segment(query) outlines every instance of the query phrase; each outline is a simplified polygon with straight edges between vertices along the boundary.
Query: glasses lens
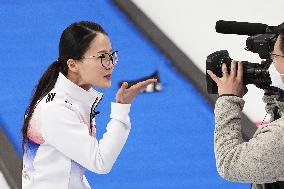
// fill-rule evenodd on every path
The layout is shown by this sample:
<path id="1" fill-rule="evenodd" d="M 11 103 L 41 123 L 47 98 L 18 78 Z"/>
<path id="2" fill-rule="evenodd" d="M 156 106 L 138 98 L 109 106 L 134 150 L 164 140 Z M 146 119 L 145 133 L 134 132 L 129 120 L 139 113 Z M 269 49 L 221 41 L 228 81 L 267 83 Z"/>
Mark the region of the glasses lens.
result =
<path id="1" fill-rule="evenodd" d="M 101 62 L 104 67 L 108 68 L 110 63 L 109 62 L 109 55 L 107 54 L 103 54 L 99 57 L 101 58 Z"/>
<path id="2" fill-rule="evenodd" d="M 118 62 L 118 52 L 116 51 L 111 54 L 110 55 L 106 53 L 101 55 L 100 58 L 101 58 L 101 62 L 103 66 L 104 67 L 108 69 L 109 67 L 110 69 L 110 65 L 113 64 L 115 66 Z"/>

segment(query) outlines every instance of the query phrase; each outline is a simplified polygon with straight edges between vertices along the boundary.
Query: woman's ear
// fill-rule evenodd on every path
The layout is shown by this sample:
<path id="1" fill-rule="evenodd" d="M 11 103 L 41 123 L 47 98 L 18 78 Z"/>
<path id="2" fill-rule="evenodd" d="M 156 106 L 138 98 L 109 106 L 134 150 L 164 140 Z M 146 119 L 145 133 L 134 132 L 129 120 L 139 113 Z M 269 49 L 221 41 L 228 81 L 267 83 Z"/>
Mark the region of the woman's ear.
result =
<path id="1" fill-rule="evenodd" d="M 77 62 L 73 59 L 68 59 L 67 64 L 69 70 L 76 73 L 78 72 L 78 67 Z"/>

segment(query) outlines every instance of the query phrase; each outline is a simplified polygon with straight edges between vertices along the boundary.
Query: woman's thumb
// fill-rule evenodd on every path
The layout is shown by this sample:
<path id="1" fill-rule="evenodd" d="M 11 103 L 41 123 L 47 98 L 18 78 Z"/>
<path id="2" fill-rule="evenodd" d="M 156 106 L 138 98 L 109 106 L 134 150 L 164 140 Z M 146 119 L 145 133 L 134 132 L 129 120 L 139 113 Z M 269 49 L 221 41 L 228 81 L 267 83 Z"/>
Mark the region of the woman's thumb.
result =
<path id="1" fill-rule="evenodd" d="M 127 82 L 123 82 L 122 86 L 121 87 L 123 90 L 127 88 L 128 87 L 128 83 Z"/>

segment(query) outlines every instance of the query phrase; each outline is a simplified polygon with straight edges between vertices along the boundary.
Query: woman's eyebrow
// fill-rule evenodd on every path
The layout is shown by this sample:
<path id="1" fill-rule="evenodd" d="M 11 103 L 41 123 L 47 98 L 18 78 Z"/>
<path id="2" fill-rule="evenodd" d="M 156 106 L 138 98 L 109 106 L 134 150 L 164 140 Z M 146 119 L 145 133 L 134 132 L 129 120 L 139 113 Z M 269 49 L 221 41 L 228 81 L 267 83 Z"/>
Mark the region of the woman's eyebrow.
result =
<path id="1" fill-rule="evenodd" d="M 98 51 L 97 53 L 108 53 L 108 54 L 112 52 L 112 49 L 108 52 L 105 50 Z"/>

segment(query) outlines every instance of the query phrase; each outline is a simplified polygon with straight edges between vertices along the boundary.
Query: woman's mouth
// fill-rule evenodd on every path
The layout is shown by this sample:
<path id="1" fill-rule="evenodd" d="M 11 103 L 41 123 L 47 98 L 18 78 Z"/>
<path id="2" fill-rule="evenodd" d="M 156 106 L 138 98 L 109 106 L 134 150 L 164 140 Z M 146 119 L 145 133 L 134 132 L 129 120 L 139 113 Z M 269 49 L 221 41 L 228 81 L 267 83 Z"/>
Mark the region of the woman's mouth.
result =
<path id="1" fill-rule="evenodd" d="M 109 75 L 105 75 L 104 77 L 109 80 L 111 79 L 111 74 L 107 74 Z"/>

